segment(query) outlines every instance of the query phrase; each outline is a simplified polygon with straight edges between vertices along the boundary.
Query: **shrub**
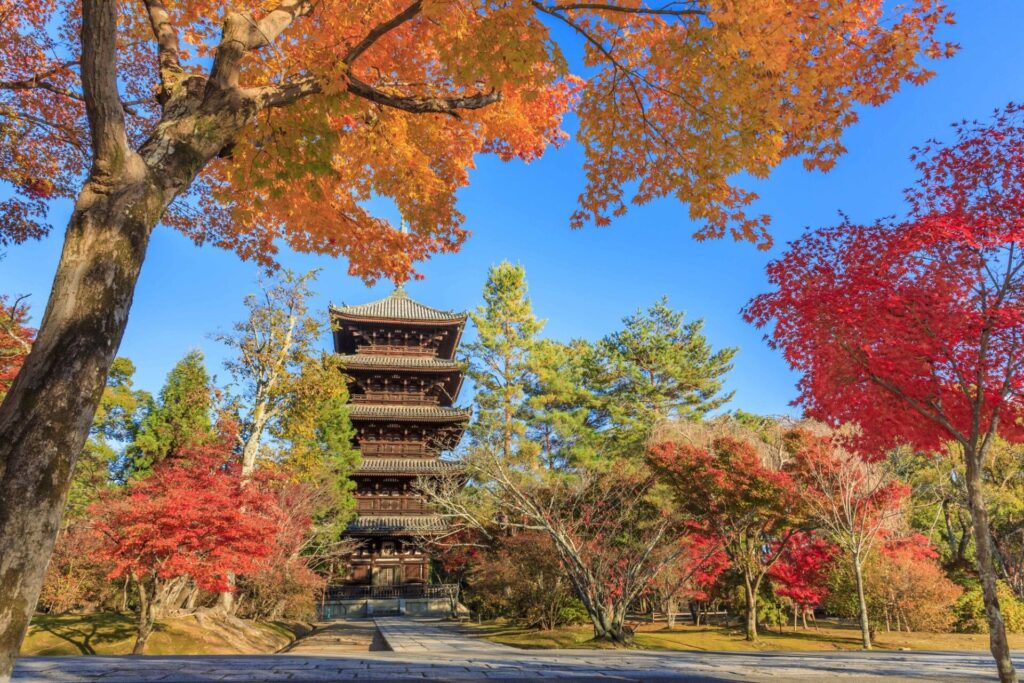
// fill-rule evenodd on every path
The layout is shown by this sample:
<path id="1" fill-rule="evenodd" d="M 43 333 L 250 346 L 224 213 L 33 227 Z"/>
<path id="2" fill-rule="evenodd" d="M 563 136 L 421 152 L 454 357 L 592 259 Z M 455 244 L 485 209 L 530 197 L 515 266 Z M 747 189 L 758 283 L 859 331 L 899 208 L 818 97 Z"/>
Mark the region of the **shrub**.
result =
<path id="1" fill-rule="evenodd" d="M 970 633 L 988 633 L 988 626 L 984 608 L 982 590 L 980 586 L 976 586 L 964 593 L 957 602 L 954 608 L 956 631 Z M 1003 617 L 1007 631 L 1013 633 L 1024 633 L 1024 604 L 1004 582 L 1000 581 L 998 585 L 998 596 Z"/>

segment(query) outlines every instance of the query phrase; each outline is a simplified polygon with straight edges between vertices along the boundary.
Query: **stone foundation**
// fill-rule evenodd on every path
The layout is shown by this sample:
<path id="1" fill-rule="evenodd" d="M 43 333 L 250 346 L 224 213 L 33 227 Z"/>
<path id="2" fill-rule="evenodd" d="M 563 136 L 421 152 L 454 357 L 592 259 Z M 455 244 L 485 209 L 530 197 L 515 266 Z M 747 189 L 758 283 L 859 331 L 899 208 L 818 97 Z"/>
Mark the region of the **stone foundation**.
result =
<path id="1" fill-rule="evenodd" d="M 445 598 L 360 598 L 356 599 L 326 601 L 318 607 L 319 619 L 325 621 L 337 619 L 369 617 L 391 615 L 400 615 L 442 618 L 452 616 L 452 608 L 451 601 Z"/>

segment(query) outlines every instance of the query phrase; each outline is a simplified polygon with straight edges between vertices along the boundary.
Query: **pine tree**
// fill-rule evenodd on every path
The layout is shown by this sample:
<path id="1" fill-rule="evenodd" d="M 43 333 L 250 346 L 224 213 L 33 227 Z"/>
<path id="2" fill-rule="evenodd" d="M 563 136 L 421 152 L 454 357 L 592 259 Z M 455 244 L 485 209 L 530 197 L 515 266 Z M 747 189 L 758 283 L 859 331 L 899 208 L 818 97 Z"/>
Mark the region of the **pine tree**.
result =
<path id="1" fill-rule="evenodd" d="M 207 443 L 215 436 L 211 416 L 214 403 L 213 385 L 205 367 L 203 355 L 199 350 L 194 350 L 187 353 L 169 372 L 157 402 L 152 404 L 143 419 L 134 442 L 128 450 L 127 475 L 136 475 L 147 472 L 157 463 L 187 448 Z"/>
<path id="2" fill-rule="evenodd" d="M 732 368 L 732 360 L 739 349 L 729 348 L 714 351 L 703 333 L 703 320 L 684 323 L 684 313 L 669 308 L 668 299 L 664 297 L 645 310 L 639 310 L 623 320 L 624 328 L 610 334 L 597 343 L 589 379 L 605 419 L 617 439 L 626 439 L 622 446 L 644 444 L 656 424 L 666 419 L 700 419 L 730 401 L 733 393 L 723 391 L 724 377 Z"/>
<path id="3" fill-rule="evenodd" d="M 484 304 L 469 314 L 477 333 L 477 339 L 463 347 L 469 362 L 467 375 L 475 382 L 477 413 L 470 432 L 475 442 L 492 444 L 505 459 L 513 457 L 521 447 L 526 429 L 523 413 L 528 387 L 532 380 L 531 353 L 537 343 L 536 337 L 545 324 L 534 315 L 528 295 L 525 268 L 505 261 L 490 269 L 483 293 Z"/>

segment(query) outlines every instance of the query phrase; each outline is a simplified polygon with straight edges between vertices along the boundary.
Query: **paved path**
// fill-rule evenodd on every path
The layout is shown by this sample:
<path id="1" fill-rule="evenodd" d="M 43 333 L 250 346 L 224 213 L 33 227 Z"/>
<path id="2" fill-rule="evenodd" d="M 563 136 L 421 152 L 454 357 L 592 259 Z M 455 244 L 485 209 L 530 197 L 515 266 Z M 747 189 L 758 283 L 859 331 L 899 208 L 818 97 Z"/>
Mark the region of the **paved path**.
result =
<path id="1" fill-rule="evenodd" d="M 93 682 L 160 681 L 166 683 L 213 681 L 406 681 L 410 680 L 471 681 L 533 681 L 549 679 L 610 682 L 635 681 L 825 681 L 836 678 L 839 683 L 859 681 L 996 681 L 993 660 L 985 653 L 952 652 L 707 653 L 606 650 L 523 650 L 477 641 L 449 625 L 380 618 L 377 623 L 383 637 L 396 651 L 339 653 L 335 647 L 324 647 L 321 653 L 311 644 L 286 654 L 258 656 L 30 657 L 19 660 L 13 679 L 19 683 L 40 681 Z M 1024 659 L 1017 665 L 1024 670 Z"/>
<path id="2" fill-rule="evenodd" d="M 376 626 L 381 636 L 392 651 L 403 654 L 420 653 L 449 653 L 462 654 L 468 657 L 475 655 L 513 655 L 523 651 L 512 647 L 494 643 L 478 638 L 473 638 L 455 629 L 445 625 L 396 617 L 375 619 Z"/>

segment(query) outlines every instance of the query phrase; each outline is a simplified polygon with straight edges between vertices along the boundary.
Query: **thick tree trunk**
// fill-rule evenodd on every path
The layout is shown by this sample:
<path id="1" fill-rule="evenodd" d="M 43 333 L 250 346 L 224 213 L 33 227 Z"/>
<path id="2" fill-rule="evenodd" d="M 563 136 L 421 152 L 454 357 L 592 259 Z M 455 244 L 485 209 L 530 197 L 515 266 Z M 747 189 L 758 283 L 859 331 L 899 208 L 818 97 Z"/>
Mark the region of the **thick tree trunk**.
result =
<path id="1" fill-rule="evenodd" d="M 595 640 L 604 640 L 618 644 L 628 644 L 631 639 L 631 635 L 626 628 L 624 623 L 626 606 L 616 603 L 608 605 L 602 605 L 590 614 L 594 626 Z"/>
<path id="2" fill-rule="evenodd" d="M 746 604 L 746 622 L 745 639 L 752 642 L 757 640 L 757 591 L 759 587 L 756 583 L 752 582 L 749 577 L 745 577 L 744 584 L 744 588 Z"/>
<path id="3" fill-rule="evenodd" d="M 670 630 L 674 628 L 676 621 L 676 608 L 677 608 L 675 596 L 674 595 L 669 597 L 665 600 L 665 608 L 667 628 Z"/>
<path id="4" fill-rule="evenodd" d="M 863 578 L 862 563 L 859 555 L 855 554 L 853 560 L 856 590 L 857 592 L 859 618 L 862 640 L 862 647 L 867 650 L 872 648 L 868 615 L 867 610 Z"/>
<path id="5" fill-rule="evenodd" d="M 0 678 L 9 673 L 32 615 L 55 540 L 75 464 L 82 449 L 111 364 L 123 335 L 136 283 L 151 232 L 164 208 L 138 179 L 130 175 L 111 185 L 92 180 L 84 186 L 71 219 L 49 302 L 32 349 L 0 409 L 0 635 Z"/>
<path id="6" fill-rule="evenodd" d="M 986 615 L 989 629 L 990 649 L 995 660 L 1001 683 L 1014 683 L 1018 680 L 1011 658 L 997 593 L 997 579 L 994 566 L 989 519 L 984 497 L 981 467 L 982 455 L 974 448 L 964 447 L 968 498 L 972 518 L 977 566 L 982 587 Z"/>

